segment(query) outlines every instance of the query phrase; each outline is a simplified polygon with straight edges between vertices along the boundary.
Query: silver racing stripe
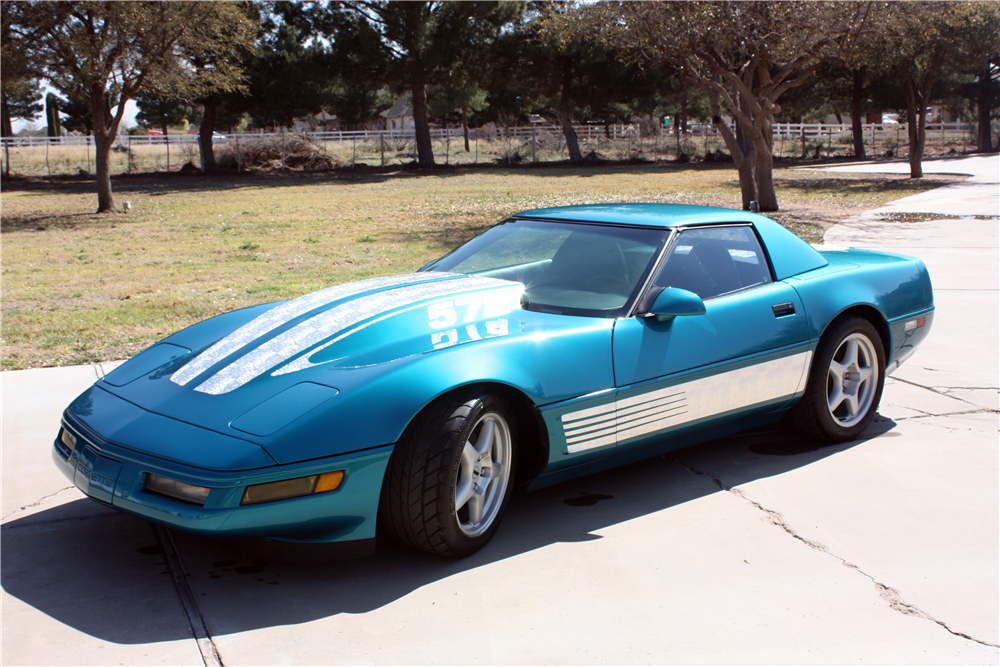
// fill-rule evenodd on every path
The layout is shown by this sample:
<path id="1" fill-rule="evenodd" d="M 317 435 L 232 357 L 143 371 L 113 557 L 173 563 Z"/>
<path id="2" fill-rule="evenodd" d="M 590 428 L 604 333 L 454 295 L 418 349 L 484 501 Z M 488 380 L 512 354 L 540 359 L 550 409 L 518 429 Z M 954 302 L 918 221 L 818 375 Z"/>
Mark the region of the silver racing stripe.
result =
<path id="1" fill-rule="evenodd" d="M 812 351 L 801 353 L 638 394 L 606 405 L 566 414 L 561 417 L 566 438 L 568 452 L 572 453 L 652 434 L 665 429 L 713 416 L 791 396 L 802 391 L 808 374 Z"/>
<path id="2" fill-rule="evenodd" d="M 409 306 L 424 300 L 473 290 L 509 286 L 512 282 L 493 278 L 470 277 L 451 280 L 430 282 L 400 287 L 342 304 L 308 319 L 285 332 L 271 339 L 227 366 L 196 387 L 195 391 L 215 395 L 233 391 L 329 337 L 368 319 Z"/>
<path id="3" fill-rule="evenodd" d="M 456 277 L 456 274 L 437 272 L 425 272 L 370 279 L 330 287 L 294 299 L 269 310 L 241 327 L 213 345 L 177 371 L 170 378 L 174 383 L 183 386 L 237 350 L 308 312 L 336 301 L 368 291 L 447 277 Z"/>
<path id="4" fill-rule="evenodd" d="M 272 377 L 300 371 L 322 365 L 330 362 L 313 362 L 309 360 L 319 352 L 364 329 L 387 319 L 412 309 L 422 307 L 422 304 L 394 309 L 384 314 L 345 331 L 333 339 L 321 345 L 288 364 L 273 372 Z M 467 330 L 475 333 L 475 338 L 481 340 L 475 325 L 468 325 Z M 523 285 L 517 284 L 517 294 L 518 298 L 523 289 Z M 507 335 L 505 329 L 503 333 L 495 333 L 492 335 Z M 487 328 L 489 329 L 493 322 L 487 322 Z"/>

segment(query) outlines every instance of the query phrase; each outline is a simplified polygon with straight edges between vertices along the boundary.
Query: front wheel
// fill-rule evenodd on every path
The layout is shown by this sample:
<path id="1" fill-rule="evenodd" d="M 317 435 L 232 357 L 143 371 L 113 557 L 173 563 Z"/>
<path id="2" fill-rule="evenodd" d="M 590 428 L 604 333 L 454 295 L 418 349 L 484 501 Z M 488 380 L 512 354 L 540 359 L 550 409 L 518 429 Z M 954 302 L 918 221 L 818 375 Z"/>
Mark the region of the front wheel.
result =
<path id="1" fill-rule="evenodd" d="M 481 548 L 492 538 L 497 529 L 511 494 L 515 456 L 516 421 L 507 403 L 497 395 L 472 391 L 446 397 L 432 404 L 418 416 L 397 445 L 388 465 L 380 506 L 383 526 L 400 542 L 419 550 L 451 557 L 467 556 Z"/>
<path id="2" fill-rule="evenodd" d="M 850 317 L 836 324 L 821 339 L 803 397 L 790 413 L 791 422 L 806 435 L 832 441 L 844 442 L 853 439 L 865 429 L 873 418 L 883 392 L 885 360 L 881 339 L 871 323 L 859 317 Z"/>

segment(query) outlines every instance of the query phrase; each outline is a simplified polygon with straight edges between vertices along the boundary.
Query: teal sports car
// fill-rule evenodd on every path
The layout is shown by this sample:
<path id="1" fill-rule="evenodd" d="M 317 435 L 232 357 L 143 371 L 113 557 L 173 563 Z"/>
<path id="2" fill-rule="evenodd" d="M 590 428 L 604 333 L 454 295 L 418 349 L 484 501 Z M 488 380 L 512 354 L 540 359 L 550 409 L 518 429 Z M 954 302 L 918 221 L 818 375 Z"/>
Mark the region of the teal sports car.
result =
<path id="1" fill-rule="evenodd" d="M 552 208 L 519 213 L 414 273 L 333 286 L 292 300 L 246 308 L 190 326 L 147 349 L 97 381 L 67 408 L 52 452 L 55 462 L 83 493 L 101 503 L 165 526 L 210 535 L 336 545 L 348 557 L 372 552 L 377 531 L 419 550 L 455 558 L 473 553 L 494 537 L 514 489 L 530 490 L 782 419 L 816 440 L 847 441 L 857 438 L 875 415 L 886 377 L 911 355 L 931 329 L 934 313 L 931 281 L 921 260 L 865 250 L 818 250 L 761 215 L 734 210 L 667 204 L 606 204 Z"/>

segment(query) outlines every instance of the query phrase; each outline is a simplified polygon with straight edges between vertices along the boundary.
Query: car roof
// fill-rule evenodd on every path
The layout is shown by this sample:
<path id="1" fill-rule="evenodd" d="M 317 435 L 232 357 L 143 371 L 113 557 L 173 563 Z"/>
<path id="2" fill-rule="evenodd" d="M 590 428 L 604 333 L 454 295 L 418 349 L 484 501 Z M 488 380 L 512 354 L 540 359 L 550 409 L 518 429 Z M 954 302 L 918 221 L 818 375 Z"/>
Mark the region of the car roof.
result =
<path id="1" fill-rule="evenodd" d="M 769 253 L 776 280 L 783 280 L 788 277 L 824 266 L 829 262 L 819 252 L 797 236 L 774 221 L 759 214 L 738 210 L 694 205 L 655 203 L 610 203 L 567 206 L 524 211 L 514 215 L 514 219 L 565 221 L 655 227 L 666 229 L 728 223 L 748 223 L 753 224 Z"/>
<path id="2" fill-rule="evenodd" d="M 606 203 L 565 206 L 523 211 L 511 217 L 521 218 L 574 221 L 669 228 L 673 227 L 707 225 L 721 223 L 744 222 L 754 223 L 766 218 L 755 214 L 739 210 L 693 205 L 658 203 Z"/>

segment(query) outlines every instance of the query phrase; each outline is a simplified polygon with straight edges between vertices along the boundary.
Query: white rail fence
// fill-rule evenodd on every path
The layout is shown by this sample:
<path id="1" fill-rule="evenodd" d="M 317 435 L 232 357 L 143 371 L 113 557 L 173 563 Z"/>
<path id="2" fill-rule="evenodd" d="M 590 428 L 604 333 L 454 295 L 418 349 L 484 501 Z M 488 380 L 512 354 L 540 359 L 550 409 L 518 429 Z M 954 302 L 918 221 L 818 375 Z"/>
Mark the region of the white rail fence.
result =
<path id="1" fill-rule="evenodd" d="M 531 126 L 470 128 L 470 152 L 465 153 L 462 127 L 430 129 L 435 159 L 440 163 L 495 164 L 565 160 L 568 156 L 562 129 L 556 124 L 540 124 Z M 642 159 L 654 161 L 677 158 L 680 152 L 692 157 L 727 150 L 714 124 L 692 124 L 678 137 L 670 127 L 649 130 L 648 125 L 632 124 L 601 125 L 589 124 L 574 126 L 583 152 L 595 158 L 615 160 Z M 382 166 L 410 162 L 417 156 L 413 131 L 359 130 L 355 131 L 265 132 L 214 135 L 216 151 L 233 151 L 237 161 L 251 143 L 269 139 L 281 145 L 293 138 L 306 138 L 325 153 L 336 155 L 342 164 L 374 163 Z M 6 170 L 28 174 L 90 173 L 93 169 L 93 136 L 19 136 L 0 139 Z M 137 172 L 175 169 L 186 163 L 199 164 L 196 134 L 120 135 L 114 147 L 112 172 Z M 850 124 L 776 124 L 772 126 L 775 157 L 853 155 L 853 137 Z M 863 140 L 870 155 L 905 154 L 908 142 L 907 124 L 863 124 Z M 927 127 L 927 146 L 958 151 L 974 146 L 974 123 L 929 123 Z"/>

